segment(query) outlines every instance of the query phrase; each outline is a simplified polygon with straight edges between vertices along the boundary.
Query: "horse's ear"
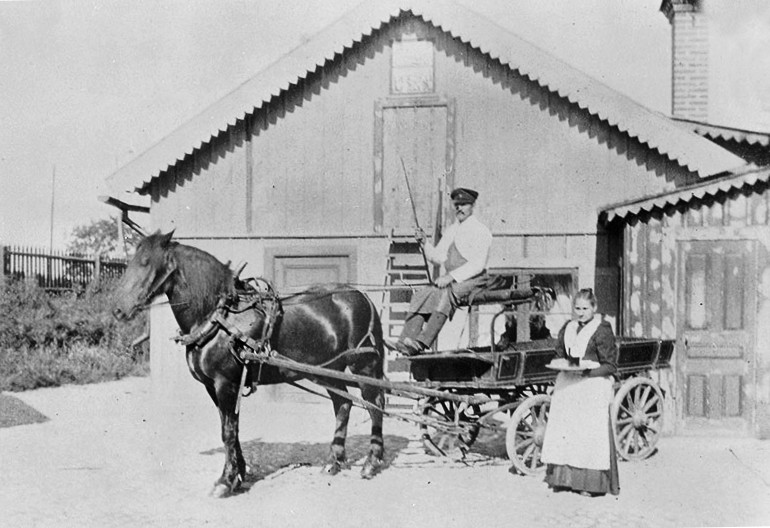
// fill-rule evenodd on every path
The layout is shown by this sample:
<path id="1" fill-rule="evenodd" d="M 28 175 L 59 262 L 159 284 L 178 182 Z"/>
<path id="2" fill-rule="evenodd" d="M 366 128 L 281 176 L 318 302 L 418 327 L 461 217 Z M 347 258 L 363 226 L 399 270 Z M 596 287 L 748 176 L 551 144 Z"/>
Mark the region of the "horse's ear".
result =
<path id="1" fill-rule="evenodd" d="M 167 247 L 170 242 L 172 238 L 175 231 L 175 228 L 168 233 L 164 235 L 161 235 L 160 239 L 160 243 L 161 247 Z"/>

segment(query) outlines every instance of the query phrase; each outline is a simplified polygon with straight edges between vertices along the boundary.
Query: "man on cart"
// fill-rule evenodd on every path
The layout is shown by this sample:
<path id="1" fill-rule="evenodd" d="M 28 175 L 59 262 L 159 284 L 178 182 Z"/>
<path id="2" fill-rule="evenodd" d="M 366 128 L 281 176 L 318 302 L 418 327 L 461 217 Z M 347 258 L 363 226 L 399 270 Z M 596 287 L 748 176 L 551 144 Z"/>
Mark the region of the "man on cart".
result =
<path id="1" fill-rule="evenodd" d="M 469 296 L 488 283 L 487 265 L 492 239 L 491 231 L 473 215 L 478 192 L 465 188 L 456 188 L 449 194 L 453 202 L 456 220 L 446 231 L 436 246 L 427 242 L 425 233 L 418 228 L 415 235 L 426 258 L 431 262 L 442 265 L 445 271 L 429 286 L 415 293 L 412 298 L 401 336 L 396 343 L 386 342 L 389 347 L 409 356 L 420 354 L 431 347 L 447 319 L 452 315 L 456 307 L 467 303 Z"/>

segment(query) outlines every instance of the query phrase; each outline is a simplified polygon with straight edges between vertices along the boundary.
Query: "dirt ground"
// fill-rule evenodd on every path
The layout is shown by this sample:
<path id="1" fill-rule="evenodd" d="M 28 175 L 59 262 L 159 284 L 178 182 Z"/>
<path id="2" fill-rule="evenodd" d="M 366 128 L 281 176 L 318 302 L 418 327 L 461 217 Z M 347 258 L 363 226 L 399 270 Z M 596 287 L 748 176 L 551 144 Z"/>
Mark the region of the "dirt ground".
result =
<path id="1" fill-rule="evenodd" d="M 511 474 L 506 459 L 472 452 L 464 461 L 425 456 L 416 426 L 392 418 L 385 421 L 388 467 L 372 481 L 360 480 L 358 473 L 368 442 L 368 416 L 357 409 L 352 417 L 348 451 L 353 467 L 334 477 L 320 473 L 334 425 L 330 403 L 309 396 L 277 401 L 265 392 L 244 401 L 241 437 L 246 458 L 256 469 L 243 492 L 226 499 L 212 499 L 207 495 L 223 464 L 216 411 L 201 391 L 201 399 L 172 405 L 159 403 L 147 378 L 132 378 L 104 384 L 43 389 L 14 395 L 47 417 L 45 422 L 0 429 L 0 526 L 84 526 L 115 527 L 148 526 L 388 527 L 543 526 L 612 527 L 753 526 L 770 525 L 770 442 L 737 438 L 664 437 L 657 453 L 646 461 L 620 465 L 621 495 L 589 498 L 570 493 L 552 493 L 540 479 Z"/>

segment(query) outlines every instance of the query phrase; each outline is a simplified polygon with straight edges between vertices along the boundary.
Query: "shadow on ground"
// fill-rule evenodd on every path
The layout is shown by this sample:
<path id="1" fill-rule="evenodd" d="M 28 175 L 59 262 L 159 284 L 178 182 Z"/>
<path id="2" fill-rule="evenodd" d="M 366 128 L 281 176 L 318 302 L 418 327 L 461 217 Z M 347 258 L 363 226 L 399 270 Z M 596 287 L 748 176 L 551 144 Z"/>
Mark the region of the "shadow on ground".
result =
<path id="1" fill-rule="evenodd" d="M 285 468 L 304 466 L 317 466 L 320 470 L 328 462 L 330 454 L 330 443 L 275 443 L 253 440 L 242 442 L 242 451 L 247 464 L 251 466 L 253 472 L 248 479 L 249 484 L 259 481 L 272 474 Z M 348 437 L 346 444 L 347 459 L 350 463 L 354 463 L 366 457 L 369 451 L 370 435 L 355 435 Z M 393 435 L 386 435 L 384 439 L 385 447 L 385 467 L 389 466 L 398 454 L 402 450 L 408 445 L 409 440 L 405 437 Z M 205 455 L 224 454 L 224 448 L 218 448 L 201 452 Z"/>
<path id="2" fill-rule="evenodd" d="M 0 393 L 0 428 L 37 423 L 48 421 L 48 418 L 16 397 L 4 393 Z"/>

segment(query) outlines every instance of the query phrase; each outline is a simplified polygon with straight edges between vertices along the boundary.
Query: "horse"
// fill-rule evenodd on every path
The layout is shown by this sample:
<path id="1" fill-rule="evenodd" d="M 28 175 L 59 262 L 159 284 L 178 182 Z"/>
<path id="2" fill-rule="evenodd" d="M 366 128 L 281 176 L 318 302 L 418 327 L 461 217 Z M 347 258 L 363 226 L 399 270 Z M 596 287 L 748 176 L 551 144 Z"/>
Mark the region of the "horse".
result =
<path id="1" fill-rule="evenodd" d="M 322 285 L 283 299 L 272 297 L 277 310 L 270 310 L 270 298 L 264 296 L 248 310 L 239 309 L 237 300 L 245 285 L 230 268 L 205 251 L 173 241 L 173 231 L 163 234 L 159 231 L 142 239 L 117 286 L 117 297 L 114 315 L 119 319 L 129 319 L 159 296 L 165 294 L 184 338 L 187 365 L 193 377 L 203 385 L 219 411 L 225 455 L 224 467 L 211 492 L 216 498 L 234 494 L 247 476 L 247 468 L 240 446 L 238 409 L 245 386 L 292 382 L 307 376 L 291 370 L 255 362 L 244 365 L 237 352 L 244 342 L 235 343 L 224 326 L 212 324 L 212 314 L 223 313 L 242 331 L 248 342 L 261 344 L 284 358 L 298 362 L 351 373 L 377 379 L 383 379 L 383 337 L 379 316 L 372 302 L 364 293 L 344 285 Z M 353 402 L 346 396 L 347 384 L 339 379 L 322 378 L 335 410 L 336 424 L 326 471 L 334 475 L 346 467 L 345 444 L 349 417 Z M 383 426 L 384 390 L 360 382 L 361 395 L 371 416 L 370 449 L 361 471 L 362 478 L 372 478 L 383 468 Z M 263 289 L 251 287 L 251 294 Z"/>

